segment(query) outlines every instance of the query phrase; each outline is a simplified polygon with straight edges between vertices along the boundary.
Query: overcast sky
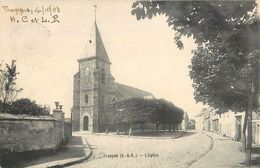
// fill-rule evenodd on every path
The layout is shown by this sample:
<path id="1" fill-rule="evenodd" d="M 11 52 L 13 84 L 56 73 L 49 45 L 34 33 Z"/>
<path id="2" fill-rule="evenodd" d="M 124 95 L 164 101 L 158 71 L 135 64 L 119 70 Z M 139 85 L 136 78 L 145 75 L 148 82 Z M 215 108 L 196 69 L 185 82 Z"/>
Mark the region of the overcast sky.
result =
<path id="1" fill-rule="evenodd" d="M 117 82 L 139 88 L 152 93 L 158 98 L 163 98 L 172 101 L 173 103 L 187 111 L 190 116 L 196 115 L 203 108 L 202 104 L 196 104 L 193 94 L 192 82 L 188 75 L 189 71 L 188 67 L 192 55 L 190 51 L 196 47 L 192 39 L 184 39 L 184 50 L 178 50 L 174 43 L 174 31 L 166 25 L 166 16 L 159 16 L 150 20 L 148 19 L 137 21 L 135 17 L 131 15 L 131 9 L 132 1 L 123 0 L 109 1 L 88 1 L 70 0 L 60 1 L 58 0 L 54 2 L 53 1 L 27 1 L 23 3 L 8 1 L 1 1 L 0 18 L 0 59 L 7 62 L 13 59 L 17 60 L 17 68 L 20 73 L 18 85 L 24 89 L 22 93 L 19 97 L 28 97 L 40 104 L 49 104 L 54 109 L 54 101 L 60 101 L 64 106 L 65 113 L 69 116 L 72 105 L 73 75 L 78 71 L 78 60 L 84 48 L 94 20 L 94 11 L 93 4 L 97 4 L 97 23 L 106 49 L 112 63 L 111 70 Z M 4 11 L 3 6 L 6 5 L 11 8 L 33 8 L 50 5 L 59 7 L 61 11 L 58 14 L 59 23 L 11 23 L 10 18 L 13 14 Z M 29 18 L 42 15 L 27 14 Z M 14 15 L 17 19 L 22 15 Z M 43 16 L 48 18 L 48 14 Z"/>

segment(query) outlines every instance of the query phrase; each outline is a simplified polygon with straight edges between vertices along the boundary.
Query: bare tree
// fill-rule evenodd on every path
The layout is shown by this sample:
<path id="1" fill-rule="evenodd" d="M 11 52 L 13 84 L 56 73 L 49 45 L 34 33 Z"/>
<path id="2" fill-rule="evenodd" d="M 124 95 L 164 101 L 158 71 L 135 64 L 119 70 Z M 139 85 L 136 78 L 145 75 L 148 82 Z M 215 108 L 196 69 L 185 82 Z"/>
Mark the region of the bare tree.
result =
<path id="1" fill-rule="evenodd" d="M 5 114 L 7 112 L 8 108 L 16 98 L 19 92 L 20 92 L 24 89 L 20 88 L 17 88 L 16 84 L 17 76 L 20 73 L 16 71 L 16 67 L 15 60 L 12 60 L 11 64 L 5 64 L 5 66 L 3 66 L 3 61 L 0 65 L 0 99 L 2 106 L 1 111 L 2 109 Z"/>

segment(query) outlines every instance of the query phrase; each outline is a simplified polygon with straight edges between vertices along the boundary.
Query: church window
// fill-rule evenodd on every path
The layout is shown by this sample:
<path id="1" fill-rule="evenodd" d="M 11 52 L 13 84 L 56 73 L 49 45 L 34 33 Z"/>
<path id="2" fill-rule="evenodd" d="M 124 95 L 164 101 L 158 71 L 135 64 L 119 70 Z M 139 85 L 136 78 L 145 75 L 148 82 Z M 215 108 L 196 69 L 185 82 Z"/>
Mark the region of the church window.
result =
<path id="1" fill-rule="evenodd" d="M 88 95 L 85 95 L 85 103 L 88 103 Z"/>
<path id="2" fill-rule="evenodd" d="M 116 101 L 115 96 L 112 100 L 111 105 L 112 103 L 113 108 L 116 108 Z"/>
<path id="3" fill-rule="evenodd" d="M 104 95 L 102 95 L 101 98 L 101 106 L 104 106 Z"/>
<path id="4" fill-rule="evenodd" d="M 103 114 L 104 108 L 104 95 L 102 95 L 101 98 L 100 103 L 100 107 L 99 105 L 100 109 L 100 110 Z"/>
<path id="5" fill-rule="evenodd" d="M 102 68 L 101 73 L 101 82 L 104 83 L 105 83 L 105 70 L 106 69 Z"/>

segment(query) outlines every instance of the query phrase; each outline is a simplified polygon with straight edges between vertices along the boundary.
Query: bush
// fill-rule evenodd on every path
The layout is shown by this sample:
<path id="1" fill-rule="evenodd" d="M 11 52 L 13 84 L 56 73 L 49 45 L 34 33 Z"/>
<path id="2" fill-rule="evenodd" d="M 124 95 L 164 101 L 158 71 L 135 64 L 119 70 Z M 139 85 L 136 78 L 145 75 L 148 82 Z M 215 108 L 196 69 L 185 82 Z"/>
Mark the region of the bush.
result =
<path id="1" fill-rule="evenodd" d="M 14 101 L 11 105 L 8 105 L 7 110 L 6 112 L 12 114 L 20 114 L 35 115 L 39 115 L 37 116 L 44 115 L 49 115 L 49 110 L 45 107 L 41 107 L 40 105 L 36 104 L 36 102 L 27 98 L 21 98 L 23 99 L 18 99 Z M 0 103 L 0 108 L 1 112 L 3 108 L 3 104 L 1 101 Z"/>

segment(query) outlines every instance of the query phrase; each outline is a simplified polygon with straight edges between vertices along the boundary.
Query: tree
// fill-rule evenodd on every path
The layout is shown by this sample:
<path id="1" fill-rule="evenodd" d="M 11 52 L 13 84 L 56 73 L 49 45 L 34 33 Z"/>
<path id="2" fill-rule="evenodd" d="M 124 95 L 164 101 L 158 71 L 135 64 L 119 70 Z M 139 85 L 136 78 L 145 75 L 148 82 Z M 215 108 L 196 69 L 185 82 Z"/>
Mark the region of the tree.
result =
<path id="1" fill-rule="evenodd" d="M 164 130 L 167 123 L 169 126 L 168 130 L 170 130 L 171 125 L 174 125 L 175 127 L 183 120 L 183 116 L 184 112 L 181 108 L 179 108 L 172 103 L 163 99 L 160 99 L 156 100 L 156 105 L 153 110 L 152 113 L 151 121 L 156 124 L 156 128 L 158 131 L 159 124 L 163 124 Z"/>
<path id="2" fill-rule="evenodd" d="M 23 99 L 18 99 L 13 102 L 9 108 L 7 112 L 13 114 L 21 114 L 34 115 L 38 116 L 45 115 L 49 115 L 50 111 L 45 107 L 43 107 L 39 105 L 34 101 L 27 98 L 21 98 Z"/>
<path id="3" fill-rule="evenodd" d="M 217 53 L 211 52 L 207 49 L 201 49 L 199 46 L 196 52 L 195 50 L 192 60 L 190 75 L 194 82 L 193 86 L 195 89 L 195 94 L 194 92 L 195 99 L 211 106 L 217 109 L 219 113 L 231 110 L 238 112 L 246 111 L 246 114 L 243 129 L 243 138 L 245 143 L 245 135 L 247 124 L 248 126 L 248 133 L 250 134 L 252 130 L 251 129 L 252 111 L 257 108 L 258 105 L 254 99 L 257 98 L 257 81 L 256 77 L 257 73 L 257 68 L 256 68 L 259 63 L 259 54 L 250 53 L 243 58 L 245 62 L 238 61 L 237 56 L 233 55 L 221 55 L 215 56 Z M 249 135 L 247 140 L 250 141 L 252 135 L 250 135 Z M 246 144 L 250 145 L 251 141 Z M 252 148 L 248 146 L 247 148 Z"/>
<path id="4" fill-rule="evenodd" d="M 103 112 L 101 116 L 101 122 L 103 126 L 104 124 L 106 131 L 106 133 L 108 133 L 108 129 L 109 125 L 117 125 L 118 127 L 118 131 L 116 132 L 119 132 L 119 127 L 121 119 L 122 121 L 122 116 L 120 112 L 121 111 L 113 111 L 112 109 L 113 109 L 115 108 L 109 107 L 106 108 L 113 108 L 106 110 L 108 111 Z"/>
<path id="5" fill-rule="evenodd" d="M 126 127 L 130 126 L 130 130 L 129 133 L 131 133 L 133 123 L 134 124 L 142 124 L 142 129 L 144 123 L 149 121 L 151 114 L 150 102 L 148 99 L 140 98 L 130 98 L 117 103 L 118 108 L 118 112 L 116 112 L 121 114 L 121 121 L 126 124 Z"/>
<path id="6" fill-rule="evenodd" d="M 7 110 L 7 109 L 16 98 L 18 94 L 18 93 L 22 91 L 22 88 L 17 88 L 16 85 L 17 75 L 20 73 L 16 71 L 16 67 L 15 60 L 12 60 L 11 65 L 7 64 L 6 63 L 4 68 L 1 63 L 0 68 L 0 98 L 3 112 L 6 112 Z"/>
<path id="7" fill-rule="evenodd" d="M 182 121 L 183 117 L 183 110 L 177 107 L 173 104 L 163 99 L 156 99 L 134 98 L 130 98 L 117 103 L 118 109 L 115 116 L 116 116 L 114 120 L 118 120 L 127 125 L 126 127 L 130 126 L 130 130 L 132 129 L 132 125 L 135 124 L 141 124 L 142 126 L 142 132 L 144 132 L 143 127 L 144 129 L 144 123 L 152 122 L 152 123 L 156 124 L 158 129 L 159 123 L 166 125 L 164 124 L 173 124 L 177 125 L 178 124 Z"/>
<path id="8" fill-rule="evenodd" d="M 193 81 L 193 86 L 195 89 L 194 95 L 197 102 L 202 102 L 215 108 L 220 113 L 230 110 L 237 111 L 245 111 L 246 115 L 243 130 L 244 134 L 248 124 L 247 153 L 246 163 L 250 165 L 250 151 L 252 143 L 252 127 L 251 123 L 252 117 L 252 111 L 256 109 L 258 105 L 255 100 L 258 98 L 257 93 L 259 89 L 259 54 L 260 42 L 257 38 L 259 35 L 259 21 L 257 18 L 256 5 L 256 1 L 220 1 L 216 2 L 208 1 L 151 1 L 149 2 L 139 1 L 133 3 L 132 15 L 136 15 L 137 19 L 151 18 L 159 14 L 164 14 L 167 18 L 167 22 L 175 31 L 175 43 L 181 50 L 184 46 L 180 38 L 184 36 L 193 38 L 198 46 L 193 52 L 192 64 L 190 67 L 190 76 Z"/>

